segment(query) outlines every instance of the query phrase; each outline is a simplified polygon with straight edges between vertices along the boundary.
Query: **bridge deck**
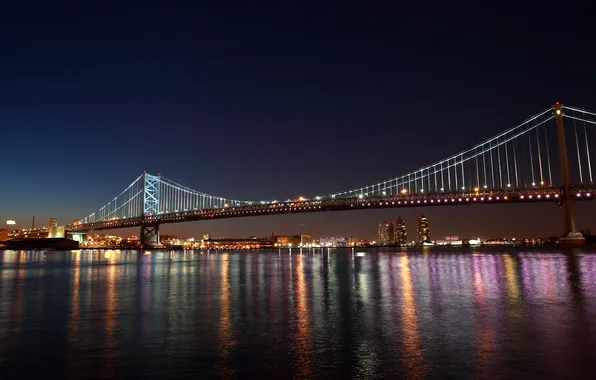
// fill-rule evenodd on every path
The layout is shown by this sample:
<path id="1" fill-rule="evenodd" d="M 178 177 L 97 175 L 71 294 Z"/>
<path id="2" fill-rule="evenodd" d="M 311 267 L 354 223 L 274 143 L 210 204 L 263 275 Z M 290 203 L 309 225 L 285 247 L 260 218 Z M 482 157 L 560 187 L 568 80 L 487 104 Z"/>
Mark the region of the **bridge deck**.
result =
<path id="1" fill-rule="evenodd" d="M 286 214 L 356 210 L 394 208 L 490 204 L 550 202 L 554 203 L 561 202 L 561 192 L 558 188 L 550 187 L 549 188 L 523 189 L 504 191 L 490 191 L 466 193 L 417 194 L 404 196 L 370 197 L 362 198 L 343 198 L 323 200 L 288 202 L 283 202 L 272 204 L 261 204 L 249 206 L 220 208 L 216 209 L 191 210 L 121 219 L 66 226 L 68 232 L 83 232 L 93 230 L 102 230 L 135 227 L 143 225 L 151 225 L 217 219 Z M 577 200 L 590 200 L 594 198 L 596 189 L 587 187 L 575 187 L 574 193 Z"/>

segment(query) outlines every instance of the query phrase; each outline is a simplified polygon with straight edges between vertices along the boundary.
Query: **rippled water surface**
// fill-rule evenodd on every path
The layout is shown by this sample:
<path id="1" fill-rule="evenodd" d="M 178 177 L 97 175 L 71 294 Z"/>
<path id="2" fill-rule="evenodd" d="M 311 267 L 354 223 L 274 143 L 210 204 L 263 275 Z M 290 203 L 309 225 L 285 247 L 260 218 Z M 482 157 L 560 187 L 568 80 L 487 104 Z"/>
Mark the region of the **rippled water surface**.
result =
<path id="1" fill-rule="evenodd" d="M 135 378 L 389 378 L 425 378 L 446 379 L 483 378 L 596 378 L 596 254 L 549 251 L 443 251 L 341 250 L 326 251 L 188 252 L 93 251 L 63 252 L 0 252 L 0 378 L 77 378 L 88 379 Z"/>

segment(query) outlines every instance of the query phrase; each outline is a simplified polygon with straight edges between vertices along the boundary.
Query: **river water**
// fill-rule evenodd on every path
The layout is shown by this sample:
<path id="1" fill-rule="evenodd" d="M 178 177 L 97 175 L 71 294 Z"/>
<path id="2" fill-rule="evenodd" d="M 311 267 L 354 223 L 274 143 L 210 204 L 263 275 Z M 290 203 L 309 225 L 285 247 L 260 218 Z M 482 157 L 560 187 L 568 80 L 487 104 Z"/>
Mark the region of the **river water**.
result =
<path id="1" fill-rule="evenodd" d="M 29 252 L 0 251 L 0 379 L 53 378 L 110 379 L 117 378 L 280 378 L 436 379 L 505 378 L 588 379 L 596 375 L 596 254 L 581 252 L 462 249 L 416 251 L 343 249 L 294 251 L 204 252 L 75 251 Z"/>

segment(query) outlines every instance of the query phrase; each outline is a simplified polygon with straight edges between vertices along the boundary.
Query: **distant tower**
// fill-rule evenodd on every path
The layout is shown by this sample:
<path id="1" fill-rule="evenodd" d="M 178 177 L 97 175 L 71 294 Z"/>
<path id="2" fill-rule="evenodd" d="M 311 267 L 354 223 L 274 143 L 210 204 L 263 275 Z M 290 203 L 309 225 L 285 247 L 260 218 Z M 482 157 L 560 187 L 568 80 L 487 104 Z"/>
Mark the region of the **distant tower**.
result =
<path id="1" fill-rule="evenodd" d="M 427 218 L 422 214 L 421 214 L 417 221 L 417 235 L 416 240 L 417 244 L 422 244 L 426 242 L 430 242 L 430 231 Z"/>
<path id="2" fill-rule="evenodd" d="M 35 216 L 32 217 L 32 222 L 31 229 L 34 230 L 35 228 Z"/>
<path id="3" fill-rule="evenodd" d="M 55 218 L 50 218 L 48 233 L 48 238 L 55 238 L 57 234 L 57 219 Z"/>
<path id="4" fill-rule="evenodd" d="M 395 232 L 394 230 L 395 237 L 395 243 L 399 245 L 406 245 L 407 243 L 407 233 L 405 220 L 398 216 L 395 222 Z"/>
<path id="5" fill-rule="evenodd" d="M 395 234 L 394 223 L 390 221 L 387 221 L 378 223 L 378 241 L 379 245 L 392 245 L 395 240 Z"/>

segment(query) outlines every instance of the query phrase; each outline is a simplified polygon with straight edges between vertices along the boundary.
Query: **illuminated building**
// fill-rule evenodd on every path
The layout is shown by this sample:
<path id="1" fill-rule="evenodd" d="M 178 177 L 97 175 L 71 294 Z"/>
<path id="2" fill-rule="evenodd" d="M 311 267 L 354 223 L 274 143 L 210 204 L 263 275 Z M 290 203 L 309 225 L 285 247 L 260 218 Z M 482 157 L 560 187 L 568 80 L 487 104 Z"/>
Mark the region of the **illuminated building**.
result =
<path id="1" fill-rule="evenodd" d="M 254 249 L 273 248 L 275 244 L 275 241 L 265 238 L 261 238 L 235 239 L 229 238 L 215 239 L 202 240 L 200 248 L 213 249 Z M 194 244 L 188 244 L 189 248 L 194 248 Z M 188 245 L 184 243 L 185 247 Z"/>
<path id="2" fill-rule="evenodd" d="M 395 232 L 394 223 L 390 221 L 386 221 L 384 222 L 380 222 L 378 226 L 378 245 L 390 245 L 394 244 L 395 238 Z"/>
<path id="3" fill-rule="evenodd" d="M 57 223 L 57 219 L 55 218 L 50 218 L 48 234 L 48 238 L 64 238 L 65 236 L 65 226 L 58 226 Z"/>
<path id="4" fill-rule="evenodd" d="M 428 224 L 427 218 L 422 214 L 421 214 L 417 221 L 417 231 L 416 242 L 419 244 L 424 244 L 422 243 L 430 242 L 430 230 Z"/>
<path id="5" fill-rule="evenodd" d="M 163 243 L 169 243 L 175 240 L 179 240 L 178 239 L 176 236 L 170 235 L 161 235 L 160 238 L 160 242 Z"/>
<path id="6" fill-rule="evenodd" d="M 398 216 L 395 222 L 394 232 L 395 238 L 395 243 L 399 245 L 406 245 L 407 243 L 407 233 L 405 220 Z"/>
<path id="7" fill-rule="evenodd" d="M 296 247 L 310 243 L 312 240 L 310 236 L 306 235 L 298 235 L 280 236 L 272 235 L 269 239 L 273 241 L 280 247 Z"/>
<path id="8" fill-rule="evenodd" d="M 351 240 L 347 237 L 321 237 L 320 239 L 320 243 L 319 243 L 321 247 L 344 247 L 349 245 Z"/>
<path id="9" fill-rule="evenodd" d="M 0 229 L 0 242 L 2 242 L 8 240 L 8 230 L 6 229 Z"/>

